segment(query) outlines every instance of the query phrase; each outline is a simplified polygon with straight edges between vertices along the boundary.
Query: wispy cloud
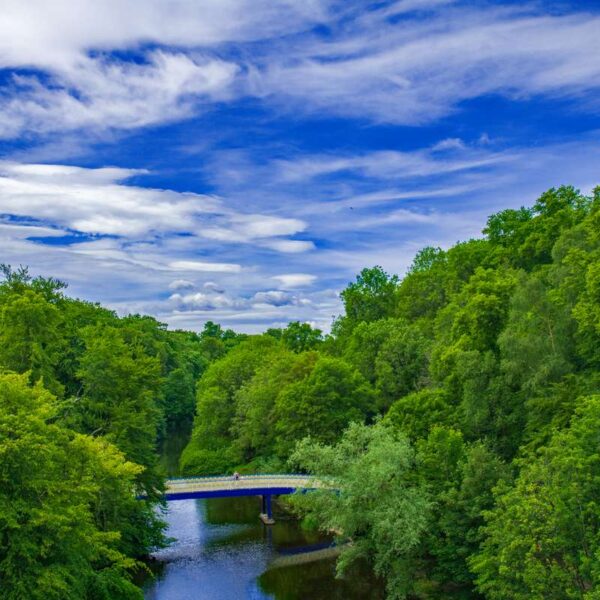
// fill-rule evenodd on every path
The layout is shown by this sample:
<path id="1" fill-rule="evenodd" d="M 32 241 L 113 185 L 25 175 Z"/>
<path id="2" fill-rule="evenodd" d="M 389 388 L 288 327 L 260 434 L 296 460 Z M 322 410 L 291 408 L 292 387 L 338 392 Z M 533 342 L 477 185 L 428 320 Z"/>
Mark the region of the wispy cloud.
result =
<path id="1" fill-rule="evenodd" d="M 131 0 L 126 3 L 115 0 L 55 0 L 51 3 L 41 0 L 30 0 L 26 3 L 16 0 L 6 0 L 3 4 L 0 25 L 0 66 L 25 67 L 39 66 L 53 70 L 63 69 L 91 50 L 127 49 L 143 44 L 161 44 L 188 48 L 205 47 L 231 42 L 246 42 L 292 33 L 328 19 L 328 12 L 331 2 L 315 0 L 306 0 L 300 3 L 288 0 L 154 0 Z"/>
<path id="2" fill-rule="evenodd" d="M 184 118 L 197 113 L 202 106 L 225 98 L 239 68 L 232 63 L 210 58 L 193 59 L 185 54 L 160 51 L 154 51 L 146 55 L 144 64 L 119 61 L 105 57 L 82 57 L 72 64 L 52 74 L 47 82 L 36 74 L 14 75 L 0 98 L 0 138 L 11 138 L 23 132 L 43 134 L 54 132 L 68 132 L 81 129 L 100 131 L 108 129 L 133 129 Z"/>
<path id="3" fill-rule="evenodd" d="M 168 235 L 181 234 L 228 243 L 250 243 L 259 239 L 261 244 L 270 243 L 277 250 L 277 242 L 306 228 L 305 223 L 298 219 L 262 214 L 245 214 L 228 207 L 220 197 L 149 188 L 124 184 L 130 177 L 144 175 L 144 171 L 115 168 L 91 169 L 59 165 L 18 164 L 6 162 L 0 164 L 0 212 L 14 216 L 39 220 L 68 230 L 91 235 L 118 236 L 130 241 Z M 190 262 L 190 269 L 199 269 L 198 264 L 194 267 Z"/>
<path id="4" fill-rule="evenodd" d="M 303 2 L 254 0 L 207 0 L 199 4 L 190 0 L 116 3 L 87 0 L 25 3 L 8 0 L 0 27 L 0 66 L 16 70 L 6 81 L 0 101 L 0 137 L 10 138 L 25 132 L 43 134 L 78 130 L 128 130 L 188 118 L 215 105 L 251 96 L 279 109 L 353 116 L 373 121 L 415 125 L 432 122 L 459 110 L 462 102 L 491 93 L 519 100 L 536 95 L 565 98 L 592 112 L 600 108 L 594 97 L 600 85 L 600 15 L 581 11 L 549 16 L 535 4 L 509 8 L 463 2 L 427 1 L 388 2 L 367 7 L 362 3 L 315 0 Z"/>
<path id="5" fill-rule="evenodd" d="M 293 106 L 295 110 L 324 111 L 385 122 L 416 125 L 435 121 L 459 109 L 462 102 L 488 94 L 496 94 L 516 99 L 542 95 L 582 100 L 593 98 L 600 85 L 600 16 L 585 13 L 550 16 L 538 13 L 535 5 L 509 9 L 495 9 L 490 4 L 478 9 L 471 4 L 456 3 L 454 7 L 442 7 L 424 17 L 419 11 L 400 20 L 390 20 L 388 10 L 375 11 L 365 18 L 340 25 L 334 37 L 323 40 L 316 37 L 299 45 L 295 53 L 279 52 L 265 56 L 264 65 L 251 73 L 254 93 Z"/>
<path id="6" fill-rule="evenodd" d="M 279 281 L 282 287 L 287 288 L 294 288 L 308 286 L 312 284 L 317 278 L 313 275 L 301 273 L 289 273 L 274 276 L 273 279 Z"/>

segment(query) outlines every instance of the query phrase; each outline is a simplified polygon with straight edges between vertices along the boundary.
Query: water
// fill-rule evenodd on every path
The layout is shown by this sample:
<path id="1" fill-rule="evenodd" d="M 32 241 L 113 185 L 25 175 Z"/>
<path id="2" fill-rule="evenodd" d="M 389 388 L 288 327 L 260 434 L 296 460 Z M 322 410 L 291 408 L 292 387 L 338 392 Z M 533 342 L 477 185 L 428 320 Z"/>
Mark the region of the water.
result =
<path id="1" fill-rule="evenodd" d="M 364 569 L 355 569 L 342 580 L 335 580 L 335 559 L 331 558 L 308 563 L 283 566 L 306 559 L 304 552 L 317 549 L 320 555 L 330 554 L 330 539 L 319 534 L 304 531 L 298 522 L 275 507 L 276 524 L 270 527 L 263 525 L 258 518 L 260 506 L 258 498 L 243 497 L 202 500 L 179 501 L 170 503 L 167 518 L 169 525 L 168 535 L 177 539 L 171 546 L 154 554 L 159 566 L 156 578 L 146 583 L 144 590 L 146 600 L 261 600 L 265 599 L 288 600 L 339 600 L 380 599 L 384 597 L 381 585 Z"/>

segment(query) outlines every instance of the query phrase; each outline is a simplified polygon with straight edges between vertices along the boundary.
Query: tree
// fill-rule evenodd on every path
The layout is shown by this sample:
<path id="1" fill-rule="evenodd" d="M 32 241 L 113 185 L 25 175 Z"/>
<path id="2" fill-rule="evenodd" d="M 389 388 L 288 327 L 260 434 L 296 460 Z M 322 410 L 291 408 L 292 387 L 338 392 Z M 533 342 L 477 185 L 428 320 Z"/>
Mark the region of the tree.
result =
<path id="1" fill-rule="evenodd" d="M 397 288 L 398 280 L 397 276 L 389 276 L 379 265 L 369 269 L 363 269 L 354 282 L 348 285 L 341 295 L 345 310 L 345 318 L 349 324 L 350 328 L 363 321 L 370 322 L 393 315 L 395 306 L 395 295 Z"/>
<path id="2" fill-rule="evenodd" d="M 472 445 L 464 448 L 449 486 L 436 496 L 437 517 L 429 547 L 436 560 L 432 570 L 435 579 L 443 585 L 449 582 L 460 585 L 468 586 L 472 584 L 473 576 L 468 567 L 468 559 L 477 552 L 484 537 L 482 530 L 484 523 L 484 514 L 493 507 L 494 499 L 492 490 L 501 482 L 505 483 L 510 480 L 509 470 L 503 461 L 483 443 L 477 442 Z"/>
<path id="3" fill-rule="evenodd" d="M 395 328 L 381 346 L 375 360 L 376 388 L 380 395 L 382 409 L 387 410 L 394 400 L 420 389 L 428 383 L 428 371 L 430 343 L 415 326 L 403 325 Z"/>
<path id="4" fill-rule="evenodd" d="M 307 323 L 301 323 L 297 321 L 289 322 L 287 327 L 282 332 L 281 339 L 285 346 L 295 352 L 302 352 L 314 349 L 323 341 L 322 330 L 316 328 L 314 329 Z"/>
<path id="5" fill-rule="evenodd" d="M 394 402 L 385 416 L 384 421 L 403 432 L 413 443 L 419 439 L 427 437 L 432 428 L 436 425 L 450 425 L 454 417 L 454 409 L 451 405 L 446 391 L 441 388 L 427 388 L 407 395 Z"/>
<path id="6" fill-rule="evenodd" d="M 78 375 L 83 385 L 83 395 L 72 404 L 70 416 L 71 422 L 82 432 L 105 436 L 121 450 L 130 460 L 147 468 L 140 477 L 147 493 L 154 494 L 155 486 L 159 486 L 159 480 L 153 470 L 156 464 L 156 442 L 160 412 L 158 406 L 158 395 L 161 387 L 160 366 L 156 358 L 148 356 L 140 346 L 131 347 L 126 343 L 120 330 L 111 326 L 89 327 L 84 333 L 86 350 L 80 361 Z"/>
<path id="7" fill-rule="evenodd" d="M 276 353 L 280 346 L 271 336 L 254 336 L 240 343 L 221 359 L 211 364 L 198 382 L 196 415 L 191 438 L 180 459 L 180 467 L 183 473 L 193 475 L 222 473 L 239 463 L 240 458 L 232 444 L 233 438 L 231 429 L 236 412 L 235 396 L 237 391 L 252 378 L 258 367 Z"/>
<path id="8" fill-rule="evenodd" d="M 60 335 L 61 315 L 55 304 L 51 302 L 40 292 L 33 289 L 27 281 L 15 280 L 13 276 L 9 276 L 8 283 L 2 284 L 0 291 L 0 363 L 8 369 L 20 373 L 29 372 L 32 383 L 42 379 L 46 386 L 58 394 L 62 394 L 62 388 L 55 376 L 55 368 L 59 360 L 57 350 L 60 345 Z"/>
<path id="9" fill-rule="evenodd" d="M 600 433 L 600 396 L 592 396 L 581 400 L 569 430 L 556 433 L 547 447 L 541 448 L 537 456 L 519 461 L 521 470 L 514 486 L 500 486 L 496 492 L 496 507 L 486 514 L 485 539 L 480 552 L 469 561 L 475 574 L 478 588 L 491 600 L 508 598 L 521 599 L 543 599 L 596 598 L 600 583 L 600 556 L 598 552 L 600 537 L 599 501 L 600 495 L 600 455 L 598 444 Z"/>
<path id="10" fill-rule="evenodd" d="M 367 416 L 375 413 L 375 397 L 372 389 L 359 372 L 343 361 L 336 358 L 320 357 L 307 377 L 289 385 L 277 396 L 275 409 L 276 419 L 275 423 L 277 452 L 283 459 L 288 457 L 296 441 L 310 434 L 316 440 L 330 443 L 335 441 L 350 422 L 363 422 Z"/>
<path id="11" fill-rule="evenodd" d="M 311 373 L 318 358 L 317 352 L 305 352 L 298 354 L 285 350 L 274 355 L 266 362 L 259 367 L 253 377 L 235 393 L 236 413 L 230 430 L 234 438 L 233 444 L 237 448 L 244 461 L 248 462 L 258 457 L 264 461 L 271 461 L 274 453 L 277 418 L 276 408 L 278 396 L 286 391 L 287 386 L 304 379 Z"/>
<path id="12" fill-rule="evenodd" d="M 408 325 L 404 320 L 388 318 L 369 323 L 363 322 L 354 329 L 346 344 L 343 356 L 349 362 L 357 367 L 363 375 L 375 388 L 379 395 L 378 407 L 383 412 L 389 408 L 393 401 L 424 386 L 427 381 L 429 342 L 416 325 Z"/>
<path id="13" fill-rule="evenodd" d="M 523 208 L 516 210 L 510 209 L 491 216 L 484 231 L 493 247 L 494 262 L 507 264 L 530 271 L 538 265 L 551 263 L 552 259 L 552 249 L 563 231 L 572 227 L 584 218 L 589 210 L 590 200 L 570 186 L 562 186 L 557 189 L 552 188 L 541 195 L 531 209 Z"/>
<path id="14" fill-rule="evenodd" d="M 409 274 L 430 271 L 436 264 L 444 264 L 446 261 L 446 254 L 440 247 L 434 247 L 428 246 L 418 251 L 408 271 Z"/>
<path id="15" fill-rule="evenodd" d="M 534 393 L 544 385 L 558 381 L 563 376 L 573 370 L 571 362 L 574 353 L 573 342 L 574 323 L 568 311 L 555 300 L 539 276 L 533 275 L 527 276 L 523 274 L 517 287 L 511 298 L 511 305 L 506 326 L 497 339 L 501 353 L 502 369 L 510 382 L 529 393 Z"/>
<path id="16" fill-rule="evenodd" d="M 120 550 L 120 532 L 107 517 L 108 513 L 119 512 L 134 503 L 135 480 L 142 468 L 126 461 L 120 452 L 106 441 L 74 433 L 57 424 L 57 409 L 54 397 L 39 384 L 31 388 L 25 375 L 0 375 L 0 586 L 3 598 L 14 600 L 29 598 L 33 600 L 77 600 L 81 598 L 95 598 L 105 600 L 116 598 L 142 600 L 141 590 L 131 583 L 128 572 L 137 565 Z M 110 510 L 102 505 L 110 502 Z"/>
<path id="17" fill-rule="evenodd" d="M 292 463 L 318 477 L 325 487 L 306 494 L 299 494 L 294 498 L 297 509 L 325 531 L 336 531 L 340 541 L 351 539 L 353 543 L 343 546 L 337 565 L 340 576 L 355 560 L 366 559 L 372 564 L 376 574 L 386 579 L 390 599 L 405 598 L 412 586 L 414 561 L 426 530 L 431 506 L 426 493 L 414 477 L 414 452 L 405 436 L 379 423 L 371 427 L 355 423 L 350 426 L 335 445 L 323 445 L 308 437 L 299 443 L 291 458 Z"/>

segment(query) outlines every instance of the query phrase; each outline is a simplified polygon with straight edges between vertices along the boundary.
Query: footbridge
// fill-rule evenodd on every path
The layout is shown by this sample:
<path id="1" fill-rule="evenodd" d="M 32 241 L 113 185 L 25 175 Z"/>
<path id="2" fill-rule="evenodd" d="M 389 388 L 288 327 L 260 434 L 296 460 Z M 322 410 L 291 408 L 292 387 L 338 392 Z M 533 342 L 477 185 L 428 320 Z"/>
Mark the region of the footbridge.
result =
<path id="1" fill-rule="evenodd" d="M 225 497 L 248 496 L 260 496 L 262 500 L 262 510 L 259 516 L 265 524 L 274 524 L 272 509 L 272 496 L 279 495 L 291 494 L 299 490 L 308 490 L 320 487 L 319 483 L 314 478 L 304 475 L 278 474 L 276 475 L 247 475 L 237 478 L 230 476 L 177 478 L 166 480 L 166 486 L 165 497 L 167 501 L 172 501 L 188 499 Z"/>

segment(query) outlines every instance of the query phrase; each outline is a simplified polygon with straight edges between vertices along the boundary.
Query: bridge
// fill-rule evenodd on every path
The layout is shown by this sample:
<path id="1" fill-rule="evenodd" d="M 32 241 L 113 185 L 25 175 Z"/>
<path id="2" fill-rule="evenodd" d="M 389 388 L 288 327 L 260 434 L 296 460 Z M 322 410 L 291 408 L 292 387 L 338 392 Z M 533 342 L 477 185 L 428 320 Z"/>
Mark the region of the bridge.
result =
<path id="1" fill-rule="evenodd" d="M 167 480 L 165 496 L 167 501 L 172 501 L 188 499 L 245 496 L 260 496 L 262 500 L 262 510 L 259 516 L 264 523 L 269 525 L 274 523 L 272 508 L 272 496 L 290 494 L 300 490 L 314 489 L 321 486 L 314 478 L 303 475 L 278 474 L 280 475 L 246 475 L 236 479 L 231 476 L 175 478 Z"/>

